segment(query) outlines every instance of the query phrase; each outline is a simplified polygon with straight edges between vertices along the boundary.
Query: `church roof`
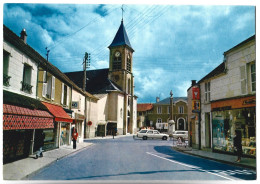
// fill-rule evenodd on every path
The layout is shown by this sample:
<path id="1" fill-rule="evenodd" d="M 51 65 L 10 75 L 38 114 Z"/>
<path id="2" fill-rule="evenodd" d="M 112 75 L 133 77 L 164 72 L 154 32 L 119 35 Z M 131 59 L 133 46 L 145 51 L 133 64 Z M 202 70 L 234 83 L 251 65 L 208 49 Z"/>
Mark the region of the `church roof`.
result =
<path id="1" fill-rule="evenodd" d="M 93 94 L 105 94 L 110 92 L 111 91 L 117 91 L 121 92 L 122 90 L 115 84 L 110 80 L 108 79 L 108 75 L 109 69 L 99 69 L 95 70 L 90 70 L 86 72 L 86 91 Z M 79 71 L 75 72 L 71 72 L 65 73 L 68 77 L 71 80 L 81 88 L 83 88 L 83 80 L 84 72 L 82 71 Z"/>
<path id="2" fill-rule="evenodd" d="M 130 47 L 132 50 L 132 47 L 128 38 L 123 22 L 123 21 L 122 19 L 121 24 L 114 38 L 114 39 L 110 45 L 109 48 L 112 47 L 117 46 L 126 45 Z"/>

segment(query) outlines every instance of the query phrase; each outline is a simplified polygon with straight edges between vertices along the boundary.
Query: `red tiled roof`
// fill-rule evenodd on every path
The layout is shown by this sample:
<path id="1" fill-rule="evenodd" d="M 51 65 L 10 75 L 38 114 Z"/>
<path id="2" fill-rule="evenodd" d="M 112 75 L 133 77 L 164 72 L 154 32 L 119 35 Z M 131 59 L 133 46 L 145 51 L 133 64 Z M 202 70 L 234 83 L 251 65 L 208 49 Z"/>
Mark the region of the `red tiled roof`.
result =
<path id="1" fill-rule="evenodd" d="M 137 104 L 137 110 L 138 112 L 143 111 L 147 111 L 152 109 L 153 108 L 153 104 L 148 103 L 150 104 L 145 103 L 143 104 Z"/>
<path id="2" fill-rule="evenodd" d="M 72 123 L 73 121 L 73 120 L 64 110 L 61 106 L 56 105 L 45 102 L 42 102 L 48 109 L 51 113 L 54 117 L 55 115 L 55 121 L 59 121 Z"/>

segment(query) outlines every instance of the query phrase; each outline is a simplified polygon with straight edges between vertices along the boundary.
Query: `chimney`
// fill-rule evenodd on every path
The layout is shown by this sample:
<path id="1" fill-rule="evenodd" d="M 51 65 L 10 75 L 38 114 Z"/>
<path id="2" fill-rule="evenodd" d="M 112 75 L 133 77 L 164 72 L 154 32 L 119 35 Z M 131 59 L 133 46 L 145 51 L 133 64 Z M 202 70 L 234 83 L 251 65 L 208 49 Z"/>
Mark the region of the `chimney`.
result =
<path id="1" fill-rule="evenodd" d="M 156 97 L 156 102 L 157 104 L 160 100 L 160 97 Z"/>
<path id="2" fill-rule="evenodd" d="M 191 80 L 192 82 L 192 86 L 196 85 L 196 80 Z"/>
<path id="3" fill-rule="evenodd" d="M 20 34 L 20 38 L 22 39 L 25 44 L 26 44 L 27 40 L 27 36 L 26 31 L 27 30 L 23 29 Z"/>

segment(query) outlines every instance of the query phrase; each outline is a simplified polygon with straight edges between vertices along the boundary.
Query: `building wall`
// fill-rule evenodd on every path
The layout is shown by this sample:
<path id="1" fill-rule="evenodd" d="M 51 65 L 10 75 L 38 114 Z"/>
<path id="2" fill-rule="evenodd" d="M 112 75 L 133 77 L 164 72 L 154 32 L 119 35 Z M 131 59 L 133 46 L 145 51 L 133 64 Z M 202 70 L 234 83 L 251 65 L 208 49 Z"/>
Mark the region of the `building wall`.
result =
<path id="1" fill-rule="evenodd" d="M 217 78 L 213 79 L 212 80 L 212 87 L 211 92 L 212 100 L 224 99 L 226 98 L 255 93 L 251 91 L 251 89 L 250 85 L 248 85 L 247 86 L 247 93 L 242 95 L 241 91 L 240 66 L 246 66 L 247 72 L 247 80 L 248 84 L 252 83 L 251 82 L 251 79 L 249 75 L 250 73 L 250 69 L 248 64 L 251 62 L 255 62 L 256 58 L 255 47 L 255 43 L 256 42 L 252 41 L 233 51 L 234 52 L 227 53 L 226 57 L 227 63 L 227 74 Z"/>
<path id="2" fill-rule="evenodd" d="M 73 89 L 72 92 L 72 101 L 78 101 L 79 103 L 79 107 L 77 108 L 73 108 L 72 106 L 73 113 L 74 111 L 74 117 L 72 118 L 75 118 L 75 113 L 79 114 L 83 116 L 84 116 L 85 104 L 85 98 L 82 94 L 77 91 Z M 78 126 L 77 124 L 78 130 L 77 128 L 79 136 L 78 138 L 79 142 L 83 142 L 84 138 L 84 120 L 78 120 Z"/>
<path id="3" fill-rule="evenodd" d="M 94 99 L 87 98 L 86 119 L 87 122 L 90 121 L 92 122 L 92 125 L 90 126 L 87 125 L 86 128 L 86 134 L 87 138 L 91 138 L 95 137 L 95 132 L 98 125 L 98 120 L 99 116 L 98 118 L 99 109 L 98 111 L 99 105 L 97 100 L 92 100 Z"/>
<path id="4" fill-rule="evenodd" d="M 9 87 L 3 86 L 3 89 L 6 90 L 16 93 L 18 93 L 32 98 L 36 98 L 37 80 L 37 70 L 38 72 L 37 64 L 36 62 L 32 60 L 26 55 L 7 42 L 5 40 L 3 43 L 3 49 L 9 53 L 10 53 L 9 61 L 8 74 L 11 77 L 9 82 L 10 86 Z M 23 77 L 24 63 L 26 63 L 32 67 L 31 76 L 32 93 L 27 93 L 22 91 L 22 86 L 21 81 L 23 81 Z"/>
<path id="5" fill-rule="evenodd" d="M 118 95 L 117 99 L 118 97 L 117 103 L 118 101 L 117 105 L 118 109 L 117 107 L 117 133 L 120 135 L 124 134 L 123 133 L 123 117 L 124 109 L 123 111 L 124 105 L 124 95 L 120 94 L 118 94 Z"/>

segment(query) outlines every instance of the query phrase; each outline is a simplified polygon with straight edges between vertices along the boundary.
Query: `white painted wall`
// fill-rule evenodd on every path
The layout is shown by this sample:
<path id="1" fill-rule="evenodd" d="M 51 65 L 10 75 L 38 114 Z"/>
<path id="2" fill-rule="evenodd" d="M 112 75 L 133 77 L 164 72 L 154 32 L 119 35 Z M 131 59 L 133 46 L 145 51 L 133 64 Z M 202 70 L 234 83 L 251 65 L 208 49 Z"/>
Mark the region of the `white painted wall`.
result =
<path id="1" fill-rule="evenodd" d="M 9 62 L 8 75 L 11 76 L 10 81 L 10 85 L 9 87 L 3 86 L 3 89 L 9 91 L 27 96 L 32 98 L 36 98 L 37 77 L 37 70 L 38 72 L 37 64 L 36 62 L 32 60 L 26 55 L 17 49 L 12 45 L 4 40 L 3 45 L 3 49 L 8 52 L 10 53 Z M 32 67 L 31 80 L 32 89 L 32 93 L 31 94 L 21 91 L 22 86 L 21 81 L 23 81 L 23 75 L 24 63 L 26 63 Z"/>

